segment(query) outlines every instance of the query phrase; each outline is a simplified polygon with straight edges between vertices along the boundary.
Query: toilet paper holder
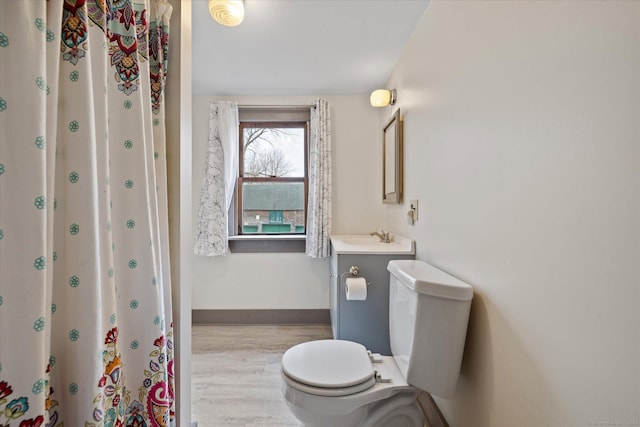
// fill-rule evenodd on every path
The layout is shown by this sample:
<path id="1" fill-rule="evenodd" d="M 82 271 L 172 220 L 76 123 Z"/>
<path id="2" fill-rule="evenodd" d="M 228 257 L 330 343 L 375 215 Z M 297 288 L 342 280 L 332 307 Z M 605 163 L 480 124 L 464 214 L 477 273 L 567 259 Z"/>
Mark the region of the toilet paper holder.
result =
<path id="1" fill-rule="evenodd" d="M 357 277 L 358 276 L 360 272 L 360 268 L 358 266 L 352 265 L 349 269 L 348 271 L 343 272 L 340 276 L 340 282 L 342 283 L 344 280 L 344 276 L 348 274 L 353 277 Z M 371 282 L 367 282 L 367 286 L 371 286 Z M 346 285 L 346 280 L 345 283 Z"/>

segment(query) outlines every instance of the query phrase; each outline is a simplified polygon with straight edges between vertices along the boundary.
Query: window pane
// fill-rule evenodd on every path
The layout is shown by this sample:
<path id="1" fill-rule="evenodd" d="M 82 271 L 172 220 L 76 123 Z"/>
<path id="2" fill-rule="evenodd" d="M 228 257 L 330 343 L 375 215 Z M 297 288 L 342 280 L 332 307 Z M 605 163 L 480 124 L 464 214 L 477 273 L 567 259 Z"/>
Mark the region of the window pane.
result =
<path id="1" fill-rule="evenodd" d="M 304 127 L 296 128 L 244 127 L 243 132 L 243 157 L 244 161 L 243 170 L 243 177 L 304 177 Z"/>
<path id="2" fill-rule="evenodd" d="M 268 234 L 305 233 L 304 190 L 304 182 L 243 182 L 242 187 L 242 234 Z"/>

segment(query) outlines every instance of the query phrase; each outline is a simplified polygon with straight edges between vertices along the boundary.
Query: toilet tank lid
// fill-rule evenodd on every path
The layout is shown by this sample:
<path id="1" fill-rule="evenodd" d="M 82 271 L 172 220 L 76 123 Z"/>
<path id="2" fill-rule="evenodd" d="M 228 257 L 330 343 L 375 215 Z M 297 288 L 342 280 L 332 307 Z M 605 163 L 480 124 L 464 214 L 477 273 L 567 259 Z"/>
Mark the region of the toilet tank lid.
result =
<path id="1" fill-rule="evenodd" d="M 473 296 L 473 290 L 470 285 L 454 277 L 423 261 L 415 260 L 391 260 L 388 264 L 387 270 L 411 289 L 419 293 L 450 299 L 461 300 L 470 300 Z"/>

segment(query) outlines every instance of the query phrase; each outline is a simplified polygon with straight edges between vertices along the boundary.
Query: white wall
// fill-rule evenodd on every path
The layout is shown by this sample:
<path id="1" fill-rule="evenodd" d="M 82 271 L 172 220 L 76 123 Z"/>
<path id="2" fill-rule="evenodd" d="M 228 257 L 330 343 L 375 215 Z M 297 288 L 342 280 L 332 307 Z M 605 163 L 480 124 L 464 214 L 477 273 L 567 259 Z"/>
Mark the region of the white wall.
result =
<path id="1" fill-rule="evenodd" d="M 190 168 L 185 167 L 191 159 L 191 149 L 185 142 L 191 140 L 191 128 L 190 124 L 191 104 L 191 0 L 168 0 L 172 6 L 170 45 L 169 50 L 171 54 L 171 72 L 167 77 L 166 96 L 167 172 L 171 277 L 175 361 L 174 370 L 175 374 L 176 418 L 177 426 L 191 426 L 191 290 L 189 276 L 190 268 L 187 257 L 181 256 L 185 251 L 185 242 L 188 242 L 188 234 L 184 232 L 191 229 L 191 191 Z"/>
<path id="2" fill-rule="evenodd" d="M 385 226 L 417 240 L 417 256 L 469 282 L 475 289 L 470 325 L 458 394 L 452 400 L 436 399 L 450 426 L 586 426 L 608 421 L 609 425 L 638 425 L 640 421 L 640 87 L 640 2 L 437 1 L 432 1 L 391 78 L 389 87 L 396 87 L 404 122 L 406 199 L 420 199 L 420 219 L 412 228 L 404 222 L 408 204 L 382 208 Z M 380 123 L 393 112 L 388 107 L 379 118 Z"/>
<path id="3" fill-rule="evenodd" d="M 206 258 L 191 255 L 193 309 L 313 309 L 329 307 L 329 264 L 327 259 L 312 259 L 301 253 L 279 253 L 233 254 L 224 257 Z M 333 199 L 333 234 L 366 233 L 380 225 L 379 191 L 381 155 L 381 140 L 377 112 L 369 106 L 368 95 L 353 96 L 321 96 L 331 104 L 332 125 Z M 315 97 L 193 97 L 193 216 L 197 215 L 208 130 L 209 102 L 214 99 L 236 100 L 241 105 L 311 105 Z"/>

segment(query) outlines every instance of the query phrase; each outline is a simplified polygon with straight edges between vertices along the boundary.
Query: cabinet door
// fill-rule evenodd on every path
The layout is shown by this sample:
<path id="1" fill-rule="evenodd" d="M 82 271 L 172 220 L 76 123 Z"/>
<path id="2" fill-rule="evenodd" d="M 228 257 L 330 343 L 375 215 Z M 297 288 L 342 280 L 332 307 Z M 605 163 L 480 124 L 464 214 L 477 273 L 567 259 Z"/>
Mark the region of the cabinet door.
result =
<path id="1" fill-rule="evenodd" d="M 338 306 L 339 302 L 338 294 L 339 290 L 339 284 L 338 263 L 337 256 L 332 248 L 331 255 L 329 283 L 330 289 L 330 310 L 331 324 L 333 336 L 334 339 L 340 339 L 338 323 L 339 321 L 339 310 Z"/>
<path id="2" fill-rule="evenodd" d="M 339 274 L 350 270 L 350 266 L 355 265 L 360 268 L 360 277 L 364 277 L 370 284 L 367 289 L 367 300 L 346 300 L 345 280 L 340 280 L 338 273 L 336 288 L 337 294 L 338 321 L 337 338 L 361 343 L 371 351 L 385 355 L 391 355 L 389 335 L 389 289 L 390 275 L 387 269 L 388 262 L 392 259 L 414 259 L 411 255 L 394 256 L 390 255 L 354 254 L 338 255 L 337 270 Z"/>

